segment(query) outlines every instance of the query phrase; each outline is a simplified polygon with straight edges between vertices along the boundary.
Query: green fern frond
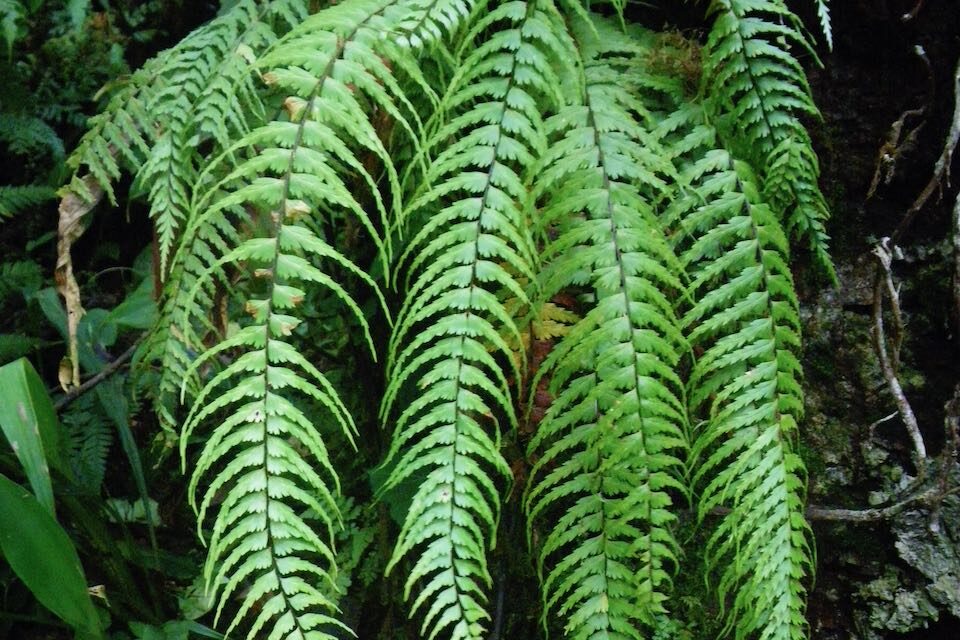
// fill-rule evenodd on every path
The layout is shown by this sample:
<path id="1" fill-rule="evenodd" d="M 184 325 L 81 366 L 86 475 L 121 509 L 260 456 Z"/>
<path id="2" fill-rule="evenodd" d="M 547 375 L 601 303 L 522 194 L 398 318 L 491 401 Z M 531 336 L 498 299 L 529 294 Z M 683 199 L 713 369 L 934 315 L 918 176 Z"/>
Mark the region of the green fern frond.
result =
<path id="1" fill-rule="evenodd" d="M 35 292 L 41 288 L 43 281 L 43 273 L 39 264 L 30 260 L 9 262 L 0 262 L 0 302 L 5 302 L 8 297 L 15 292 L 23 292 L 24 296 L 29 292 Z"/>
<path id="2" fill-rule="evenodd" d="M 765 640 L 798 640 L 806 636 L 803 577 L 812 572 L 809 525 L 804 521 L 805 469 L 795 450 L 797 423 L 802 414 L 801 368 L 797 355 L 801 343 L 798 303 L 787 261 L 790 252 L 784 231 L 770 207 L 760 200 L 755 177 L 745 164 L 734 161 L 726 151 L 712 150 L 690 164 L 687 177 L 697 190 L 677 204 L 688 207 L 681 222 L 688 236 L 681 258 L 690 277 L 689 297 L 694 303 L 682 319 L 692 348 L 702 352 L 688 378 L 690 412 L 704 417 L 694 433 L 691 460 L 694 486 L 700 487 L 699 514 L 704 520 L 717 508 L 726 509 L 707 545 L 708 565 L 720 572 L 718 591 L 722 599 L 733 598 L 727 622 L 740 640 L 756 635 Z"/>
<path id="3" fill-rule="evenodd" d="M 833 50 L 833 37 L 832 24 L 829 6 L 829 0 L 815 0 L 817 7 L 817 14 L 822 33 L 826 41 L 829 50 Z"/>
<path id="4" fill-rule="evenodd" d="M 824 225 L 829 214 L 818 185 L 819 169 L 810 141 L 799 117 L 820 115 L 813 102 L 804 71 L 791 49 L 798 49 L 816 57 L 799 20 L 782 0 L 713 0 L 708 11 L 716 19 L 704 49 L 704 83 L 710 107 L 732 133 L 728 143 L 756 166 L 765 168 L 764 183 L 775 182 L 776 197 L 770 200 L 786 222 L 787 229 L 806 238 L 818 263 L 835 282 L 836 277 L 828 249 L 828 239 Z"/>
<path id="5" fill-rule="evenodd" d="M 522 378 L 509 345 L 522 343 L 518 326 L 502 301 L 513 297 L 530 309 L 521 280 L 533 282 L 536 256 L 528 225 L 530 205 L 525 188 L 533 165 L 546 149 L 541 108 L 560 97 L 559 78 L 550 61 L 563 60 L 565 29 L 550 2 L 506 2 L 491 8 L 479 5 L 459 50 L 463 55 L 440 110 L 449 119 L 439 126 L 428 147 L 436 154 L 426 177 L 427 189 L 410 206 L 409 220 L 424 221 L 403 254 L 408 286 L 390 345 L 389 379 L 381 410 L 384 420 L 394 416 L 394 433 L 386 464 L 394 466 L 383 490 L 415 477 L 420 482 L 401 530 L 388 571 L 409 554 L 414 560 L 405 588 L 406 597 L 419 585 L 411 613 L 424 612 L 423 635 L 431 639 L 446 631 L 455 640 L 479 638 L 484 630 L 486 590 L 491 584 L 484 550 L 492 545 L 500 510 L 498 482 L 509 480 L 509 469 L 499 450 L 499 424 L 517 425 L 508 376 Z M 417 399 L 399 409 L 406 384 L 416 382 Z"/>
<path id="6" fill-rule="evenodd" d="M 215 423 L 190 479 L 191 496 L 203 480 L 207 485 L 195 503 L 202 524 L 218 498 L 205 573 L 209 585 L 219 593 L 218 616 L 244 583 L 252 582 L 228 631 L 250 615 L 250 639 L 270 623 L 273 637 L 332 637 L 323 629 L 338 622 L 333 619 L 336 565 L 332 539 L 340 524 L 335 499 L 339 486 L 319 426 L 306 417 L 304 402 L 321 409 L 352 445 L 355 429 L 352 418 L 325 375 L 302 356 L 288 340 L 301 323 L 296 314 L 309 289 L 325 288 L 343 303 L 374 349 L 366 315 L 339 279 L 315 265 L 327 265 L 371 286 L 385 310 L 386 302 L 371 277 L 327 241 L 324 226 L 350 215 L 367 231 L 386 264 L 390 247 L 378 234 L 387 224 L 388 210 L 402 206 L 399 182 L 389 154 L 370 120 L 374 109 L 390 114 L 404 131 L 413 134 L 406 101 L 387 64 L 410 54 L 387 36 L 395 31 L 389 8 L 403 5 L 403 1 L 354 0 L 310 16 L 261 55 L 257 64 L 270 90 L 281 97 L 283 118 L 254 128 L 207 165 L 198 177 L 186 238 L 210 231 L 209 247 L 214 255 L 233 240 L 216 230 L 254 223 L 254 234 L 210 262 L 192 285 L 186 309 L 197 308 L 197 299 L 232 270 L 247 274 L 227 287 L 254 292 L 243 307 L 253 320 L 198 356 L 186 372 L 185 380 L 226 355 L 232 361 L 207 381 L 194 400 L 180 437 L 183 454 L 195 430 L 210 421 Z M 387 176 L 385 195 L 359 155 L 371 153 Z M 200 342 L 195 324 L 179 326 L 187 345 Z M 379 213 L 379 220 L 367 215 L 367 207 Z M 232 461 L 222 468 L 217 462 L 225 458 Z M 313 532 L 317 522 L 326 535 Z M 183 259 L 196 253 L 191 247 Z"/>
<path id="7" fill-rule="evenodd" d="M 164 87 L 155 99 L 158 110 L 167 113 L 166 125 L 137 179 L 150 185 L 151 208 L 158 230 L 161 267 L 165 271 L 174 238 L 177 244 L 166 283 L 164 308 L 158 328 L 152 334 L 142 359 L 160 363 L 160 381 L 153 397 L 163 425 L 170 430 L 176 424 L 175 407 L 181 386 L 186 385 L 187 395 L 194 398 L 201 385 L 195 377 L 184 378 L 196 353 L 202 350 L 202 339 L 178 328 L 203 324 L 204 316 L 221 302 L 217 286 L 209 279 L 191 306 L 188 295 L 199 275 L 240 240 L 241 234 L 233 225 L 243 226 L 244 215 L 240 212 L 231 224 L 216 215 L 187 223 L 197 209 L 192 202 L 197 186 L 207 188 L 215 173 L 207 169 L 233 141 L 233 137 L 249 133 L 252 123 L 262 122 L 268 114 L 257 89 L 251 84 L 257 56 L 277 40 L 274 32 L 304 19 L 305 3 L 293 0 L 267 2 L 240 2 L 181 44 L 180 49 L 194 52 L 189 55 L 179 53 L 164 65 Z M 196 148 L 201 143 L 210 144 L 219 152 L 201 156 Z"/>
<path id="8" fill-rule="evenodd" d="M 0 185 L 0 222 L 25 210 L 37 207 L 54 198 L 56 194 L 54 188 L 44 185 Z"/>
<path id="9" fill-rule="evenodd" d="M 793 136 L 785 137 L 769 156 L 770 161 L 763 186 L 764 198 L 777 211 L 789 212 L 785 222 L 786 232 L 809 239 L 809 247 L 818 263 L 824 267 L 832 280 L 836 282 L 836 276 L 828 250 L 829 239 L 824 224 L 829 217 L 829 210 L 825 199 L 817 184 L 820 172 L 818 158 L 813 150 L 809 137 L 804 130 L 798 130 Z"/>
<path id="10" fill-rule="evenodd" d="M 88 394 L 77 399 L 62 416 L 69 444 L 69 460 L 78 484 L 88 492 L 95 494 L 99 494 L 107 466 L 107 459 L 113 440 L 113 426 L 96 408 L 96 395 Z"/>
<path id="11" fill-rule="evenodd" d="M 745 143 L 759 146 L 752 157 L 765 158 L 786 133 L 791 133 L 799 125 L 795 118 L 798 114 L 817 115 L 803 69 L 789 49 L 795 47 L 810 51 L 798 19 L 781 0 L 712 0 L 708 13 L 714 17 L 714 24 L 704 48 L 704 78 L 716 112 L 726 115 L 732 126 L 742 134 Z"/>
<path id="12" fill-rule="evenodd" d="M 10 153 L 21 156 L 31 156 L 41 151 L 46 151 L 55 161 L 63 158 L 65 153 L 63 143 L 58 134 L 47 124 L 39 118 L 29 115 L 9 113 L 0 113 L 0 143 L 5 143 Z"/>
<path id="13" fill-rule="evenodd" d="M 166 254 L 171 228 L 175 229 L 189 196 L 182 195 L 187 183 L 184 165 L 187 144 L 195 148 L 205 134 L 225 143 L 232 126 L 242 126 L 244 114 L 249 112 L 255 92 L 247 77 L 255 47 L 260 49 L 274 39 L 271 23 L 287 19 L 297 21 L 306 13 L 301 0 L 242 0 L 233 4 L 214 20 L 193 32 L 173 48 L 152 59 L 117 90 L 103 112 L 91 118 L 88 130 L 66 162 L 76 172 L 70 188 L 82 195 L 87 191 L 77 176 L 84 170 L 94 176 L 114 205 L 117 201 L 112 186 L 124 170 L 139 174 L 141 182 L 149 182 L 150 196 Z"/>
<path id="14" fill-rule="evenodd" d="M 530 444 L 530 455 L 537 455 L 525 501 L 532 534 L 537 522 L 547 527 L 537 559 L 544 586 L 545 614 L 557 613 L 566 618 L 565 637 L 580 639 L 600 637 L 642 638 L 641 625 L 652 625 L 654 616 L 666 612 L 664 605 L 680 551 L 671 529 L 673 495 L 683 495 L 683 461 L 686 449 L 686 422 L 682 382 L 675 371 L 684 342 L 667 292 L 680 290 L 679 264 L 660 230 L 649 200 L 642 192 L 664 190 L 663 174 L 671 172 L 653 137 L 641 126 L 644 109 L 622 85 L 626 67 L 615 62 L 637 56 L 637 49 L 600 24 L 600 41 L 592 41 L 588 30 L 578 38 L 584 51 L 586 87 L 580 104 L 567 106 L 547 124 L 554 140 L 536 188 L 551 195 L 542 210 L 543 223 L 557 227 L 561 234 L 548 247 L 544 296 L 582 280 L 592 294 L 592 308 L 553 349 L 537 376 L 551 375 L 551 393 L 556 397 Z"/>
<path id="15" fill-rule="evenodd" d="M 147 108 L 156 125 L 155 138 L 148 159 L 137 171 L 137 180 L 146 187 L 157 232 L 161 275 L 166 272 L 171 250 L 190 209 L 191 190 L 204 159 L 197 148 L 211 138 L 220 150 L 230 143 L 232 133 L 241 135 L 249 130 L 248 114 L 264 118 L 264 110 L 254 85 L 251 70 L 255 56 L 277 39 L 270 24 L 279 16 L 298 9 L 303 12 L 303 2 L 262 2 L 243 0 L 186 38 L 155 73 L 154 90 Z"/>
<path id="16" fill-rule="evenodd" d="M 212 328 L 208 317 L 211 312 L 221 314 L 225 298 L 218 296 L 218 281 L 203 276 L 215 264 L 217 257 L 226 253 L 241 241 L 241 235 L 225 220 L 215 220 L 199 226 L 180 246 L 178 256 L 166 281 L 158 322 L 137 355 L 138 368 L 155 363 L 159 369 L 157 381 L 151 391 L 154 409 L 157 413 L 161 427 L 172 433 L 180 423 L 177 416 L 181 393 L 192 400 L 198 394 L 204 382 L 196 372 L 189 373 L 198 353 L 204 350 L 204 341 L 192 331 L 183 331 L 183 327 L 205 326 L 215 333 L 223 327 Z M 221 270 L 221 282 L 227 278 Z"/>
<path id="17" fill-rule="evenodd" d="M 414 2 L 408 2 L 396 8 L 397 20 L 394 35 L 401 44 L 417 49 L 439 42 L 453 33 L 461 26 L 477 4 L 477 0 L 421 0 Z"/>
<path id="18" fill-rule="evenodd" d="M 149 69 L 145 68 L 128 79 L 112 96 L 105 110 L 89 120 L 88 129 L 65 162 L 75 172 L 68 189 L 86 199 L 93 198 L 79 173 L 84 170 L 94 177 L 113 205 L 118 204 L 112 184 L 122 176 L 121 163 L 126 163 L 130 168 L 142 166 L 150 152 L 151 122 L 146 106 L 150 98 L 149 81 L 152 74 Z"/>

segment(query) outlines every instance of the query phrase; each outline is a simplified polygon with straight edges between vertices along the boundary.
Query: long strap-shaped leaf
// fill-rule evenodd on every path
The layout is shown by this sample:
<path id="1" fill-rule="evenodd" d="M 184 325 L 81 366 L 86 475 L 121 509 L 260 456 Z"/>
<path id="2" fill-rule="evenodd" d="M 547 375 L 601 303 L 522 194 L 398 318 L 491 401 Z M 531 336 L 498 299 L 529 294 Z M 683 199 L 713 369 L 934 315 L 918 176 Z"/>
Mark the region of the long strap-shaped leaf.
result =
<path id="1" fill-rule="evenodd" d="M 555 346 L 538 376 L 550 374 L 554 401 L 530 444 L 530 456 L 537 456 L 525 501 L 532 531 L 543 532 L 537 563 L 544 580 L 545 614 L 558 613 L 566 618 L 566 638 L 643 638 L 641 624 L 652 624 L 655 615 L 663 613 L 671 580 L 668 571 L 678 563 L 679 547 L 670 526 L 674 519 L 672 493 L 683 495 L 682 476 L 686 445 L 686 415 L 680 377 L 674 372 L 684 343 L 668 292 L 680 290 L 679 264 L 661 232 L 644 192 L 663 190 L 662 175 L 667 172 L 655 139 L 637 122 L 642 109 L 622 83 L 630 60 L 640 53 L 630 41 L 598 23 L 599 42 L 586 27 L 579 32 L 586 84 L 580 103 L 567 106 L 549 123 L 555 141 L 536 187 L 549 194 L 541 221 L 561 234 L 546 250 L 551 277 L 544 283 L 544 295 L 583 279 L 596 299 L 583 319 Z"/>

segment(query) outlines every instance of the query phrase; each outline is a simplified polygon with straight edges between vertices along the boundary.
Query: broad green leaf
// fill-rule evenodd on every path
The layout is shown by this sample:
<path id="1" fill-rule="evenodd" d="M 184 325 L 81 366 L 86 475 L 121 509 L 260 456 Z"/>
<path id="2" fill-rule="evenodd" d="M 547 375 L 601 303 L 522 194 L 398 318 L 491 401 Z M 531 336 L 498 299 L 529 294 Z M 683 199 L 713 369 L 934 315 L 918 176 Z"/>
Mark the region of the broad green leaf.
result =
<path id="1" fill-rule="evenodd" d="M 53 494 L 48 463 L 60 470 L 65 468 L 60 455 L 62 442 L 53 406 L 41 380 L 29 361 L 21 359 L 0 367 L 0 427 L 21 463 L 37 499 L 51 515 L 55 514 Z"/>
<path id="2" fill-rule="evenodd" d="M 0 550 L 13 570 L 41 603 L 73 628 L 81 640 L 94 640 L 104 638 L 98 615 L 91 600 L 79 558 L 72 542 L 62 528 L 28 491 L 0 473 Z"/>
<path id="3" fill-rule="evenodd" d="M 137 640 L 188 640 L 192 635 L 220 640 L 226 637 L 212 630 L 205 626 L 193 621 L 186 621 L 179 620 L 166 622 L 161 626 L 155 626 L 137 622 L 130 622 L 130 628 Z"/>
<path id="4" fill-rule="evenodd" d="M 157 315 L 157 307 L 153 297 L 153 282 L 149 279 L 144 279 L 139 286 L 126 297 L 122 302 L 109 312 L 107 320 L 116 325 L 137 329 L 149 329 L 154 325 Z"/>

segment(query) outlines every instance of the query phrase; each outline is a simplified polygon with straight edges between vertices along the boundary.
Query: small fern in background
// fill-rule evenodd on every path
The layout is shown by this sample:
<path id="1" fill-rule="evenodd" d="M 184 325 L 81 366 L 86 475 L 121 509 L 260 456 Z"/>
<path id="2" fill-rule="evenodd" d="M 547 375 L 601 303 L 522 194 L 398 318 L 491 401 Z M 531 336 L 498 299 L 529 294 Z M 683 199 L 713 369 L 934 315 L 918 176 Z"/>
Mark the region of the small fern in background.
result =
<path id="1" fill-rule="evenodd" d="M 48 169 L 46 173 L 56 176 L 63 161 L 65 153 L 62 140 L 52 128 L 41 119 L 32 116 L 0 112 L 0 145 L 5 146 L 8 157 L 17 156 L 28 166 L 42 167 L 47 166 L 55 167 L 52 171 Z M 55 187 L 51 184 L 0 185 L 0 222 L 23 211 L 36 208 L 52 200 L 55 195 Z"/>
<path id="2" fill-rule="evenodd" d="M 340 2 L 241 0 L 225 4 L 216 18 L 146 64 L 116 91 L 67 161 L 76 174 L 68 189 L 92 201 L 100 189 L 116 205 L 120 176 L 134 175 L 134 192 L 147 202 L 155 231 L 161 313 L 137 358 L 161 426 L 177 436 L 201 538 L 209 545 L 203 575 L 226 631 L 252 638 L 333 638 L 348 632 L 340 617 L 336 540 L 344 538 L 337 450 L 374 451 L 328 373 L 333 367 L 309 341 L 310 299 L 337 306 L 384 373 L 383 389 L 365 378 L 368 403 L 379 404 L 386 443 L 378 495 L 390 501 L 411 486 L 386 572 L 398 572 L 421 637 L 472 639 L 499 632 L 489 596 L 494 581 L 489 563 L 506 499 L 521 495 L 531 555 L 542 582 L 544 628 L 572 638 L 641 638 L 670 625 L 673 575 L 686 565 L 677 523 L 692 502 L 708 535 L 707 563 L 734 636 L 789 640 L 805 637 L 804 584 L 812 571 L 810 531 L 803 518 L 805 472 L 795 450 L 802 411 L 798 302 L 789 270 L 791 235 L 832 275 L 816 157 L 801 119 L 817 115 L 798 56 L 813 54 L 804 28 L 783 0 L 714 0 L 706 10 L 710 32 L 702 48 L 677 36 L 672 44 L 630 23 L 638 7 L 612 2 L 613 21 L 577 1 L 347 0 Z M 534 336 L 548 353 L 532 357 L 534 334 L 561 297 L 571 301 L 564 331 Z M 540 423 L 528 419 L 531 400 L 549 405 Z M 830 38 L 827 5 L 818 2 L 823 28 Z"/>
<path id="3" fill-rule="evenodd" d="M 70 455 L 69 462 L 75 476 L 77 485 L 89 493 L 99 494 L 106 472 L 109 452 L 113 443 L 113 426 L 98 408 L 95 396 L 89 395 L 81 397 L 62 414 L 62 421 L 66 430 Z"/>

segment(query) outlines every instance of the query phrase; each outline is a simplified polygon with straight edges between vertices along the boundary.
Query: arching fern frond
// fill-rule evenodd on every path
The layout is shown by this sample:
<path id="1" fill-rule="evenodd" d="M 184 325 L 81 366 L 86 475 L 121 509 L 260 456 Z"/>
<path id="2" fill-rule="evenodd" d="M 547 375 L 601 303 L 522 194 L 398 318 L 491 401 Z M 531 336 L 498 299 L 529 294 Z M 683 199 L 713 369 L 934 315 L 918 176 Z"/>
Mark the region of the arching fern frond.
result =
<path id="1" fill-rule="evenodd" d="M 548 0 L 479 6 L 459 50 L 465 54 L 442 103 L 450 120 L 440 125 L 429 146 L 437 154 L 426 177 L 426 191 L 410 205 L 410 220 L 422 223 L 403 254 L 409 282 L 390 347 L 389 379 L 381 414 L 394 422 L 394 433 L 386 464 L 393 466 L 384 490 L 414 478 L 419 484 L 402 527 L 388 571 L 409 554 L 414 559 L 404 592 L 409 597 L 415 585 L 421 587 L 411 610 L 424 612 L 423 636 L 433 639 L 446 630 L 446 637 L 461 640 L 481 637 L 484 629 L 486 590 L 491 584 L 484 550 L 492 545 L 500 510 L 498 482 L 510 478 L 509 469 L 499 450 L 499 423 L 517 425 L 508 376 L 521 377 L 509 345 L 521 343 L 517 324 L 502 301 L 511 296 L 529 308 L 521 280 L 533 281 L 536 256 L 528 226 L 529 214 L 526 186 L 531 168 L 546 148 L 541 112 L 561 91 L 552 63 L 562 59 L 564 26 Z M 400 404 L 409 382 L 417 387 L 417 399 Z"/>
<path id="2" fill-rule="evenodd" d="M 115 205 L 117 200 L 112 186 L 124 170 L 140 174 L 142 182 L 147 182 L 152 206 L 163 238 L 170 236 L 185 205 L 189 198 L 181 195 L 189 182 L 180 163 L 186 161 L 189 149 L 180 148 L 188 142 L 195 148 L 206 134 L 222 142 L 227 139 L 225 127 L 242 124 L 243 114 L 249 113 L 252 93 L 244 81 L 256 52 L 275 39 L 271 30 L 289 26 L 289 20 L 299 21 L 306 12 L 301 0 L 241 0 L 231 4 L 218 16 L 192 33 L 170 50 L 150 60 L 143 68 L 132 75 L 112 96 L 105 110 L 92 118 L 87 131 L 66 162 L 76 172 L 70 188 L 81 196 L 87 191 L 78 176 L 82 171 L 89 172 Z"/>
<path id="3" fill-rule="evenodd" d="M 774 212 L 760 200 L 755 177 L 745 164 L 733 160 L 727 151 L 711 150 L 689 164 L 687 177 L 697 189 L 676 204 L 686 208 L 681 224 L 687 236 L 681 258 L 690 277 L 689 296 L 693 303 L 683 319 L 688 339 L 700 355 L 688 379 L 690 411 L 704 418 L 695 430 L 691 456 L 694 486 L 700 488 L 698 513 L 703 520 L 716 508 L 727 508 L 707 545 L 708 563 L 721 574 L 717 589 L 722 599 L 733 599 L 727 622 L 739 640 L 757 635 L 764 640 L 798 640 L 805 636 L 803 577 L 812 571 L 809 527 L 804 519 L 805 470 L 796 452 L 797 424 L 803 410 L 799 360 L 800 330 L 798 303 L 787 262 L 789 251 L 786 237 Z"/>
<path id="4" fill-rule="evenodd" d="M 722 131 L 731 131 L 727 145 L 736 149 L 756 167 L 765 167 L 763 188 L 772 190 L 767 199 L 781 216 L 788 231 L 806 238 L 817 262 L 832 279 L 836 279 L 829 253 L 825 223 L 829 213 L 818 185 L 819 170 L 809 137 L 799 117 L 817 115 L 803 69 L 791 49 L 800 49 L 815 57 L 798 17 L 789 10 L 783 0 L 712 0 L 709 11 L 715 21 L 704 49 L 704 84 L 710 108 L 723 122 Z"/>
<path id="5" fill-rule="evenodd" d="M 387 207 L 401 205 L 398 181 L 391 160 L 370 119 L 374 108 L 391 114 L 405 131 L 413 131 L 404 114 L 406 101 L 388 67 L 389 56 L 408 55 L 385 37 L 395 28 L 386 10 L 402 1 L 360 0 L 331 7 L 306 19 L 259 58 L 257 67 L 282 106 L 281 119 L 256 127 L 228 147 L 199 174 L 187 234 L 214 233 L 207 245 L 214 257 L 193 284 L 188 308 L 217 281 L 238 270 L 242 275 L 222 284 L 234 291 L 250 291 L 244 307 L 252 320 L 200 355 L 185 374 L 187 379 L 227 354 L 232 362 L 206 382 L 194 401 L 180 437 L 183 455 L 194 433 L 211 420 L 214 424 L 191 476 L 191 496 L 205 483 L 195 500 L 201 525 L 215 509 L 205 572 L 209 587 L 218 593 L 218 615 L 247 582 L 230 630 L 248 615 L 252 621 L 246 637 L 253 638 L 266 627 L 275 638 L 333 637 L 326 630 L 334 625 L 335 561 L 333 537 L 340 524 L 335 498 L 339 485 L 323 439 L 326 429 L 309 416 L 319 412 L 353 444 L 354 423 L 330 381 L 289 342 L 301 322 L 298 309 L 311 289 L 324 288 L 343 303 L 373 349 L 367 318 L 335 271 L 369 284 L 385 309 L 384 299 L 369 275 L 331 244 L 326 227 L 350 215 L 367 231 L 385 263 L 389 248 L 379 235 L 386 223 Z M 385 196 L 359 155 L 369 153 L 379 160 L 387 178 Z M 218 235 L 220 229 L 239 228 L 253 223 L 254 235 L 219 255 L 219 249 L 232 243 L 231 235 Z M 195 324 L 178 327 L 189 345 L 197 343 Z M 380 213 L 380 220 L 367 215 L 367 207 Z"/>
<path id="6" fill-rule="evenodd" d="M 237 230 L 215 217 L 193 226 L 190 233 L 183 233 L 195 211 L 192 202 L 201 171 L 239 136 L 248 133 L 252 124 L 264 121 L 267 112 L 255 82 L 255 57 L 276 41 L 276 35 L 305 17 L 305 5 L 298 0 L 245 1 L 235 4 L 168 53 L 170 60 L 155 63 L 152 82 L 143 89 L 157 125 L 149 156 L 137 173 L 137 181 L 147 193 L 157 232 L 158 269 L 164 285 L 161 317 L 139 357 L 142 361 L 159 364 L 159 378 L 151 394 L 162 426 L 171 431 L 177 426 L 176 407 L 182 386 L 191 398 L 199 391 L 199 381 L 185 375 L 197 352 L 203 349 L 201 341 L 185 335 L 180 328 L 194 325 L 224 301 L 211 282 L 192 300 L 188 294 L 201 273 L 240 239 Z"/>
<path id="7" fill-rule="evenodd" d="M 276 40 L 267 25 L 278 22 L 285 24 L 302 17 L 304 3 L 293 0 L 279 0 L 256 7 L 252 4 L 234 6 L 233 15 L 222 16 L 220 25 L 211 25 L 209 37 L 222 41 L 223 58 L 214 58 L 206 71 L 184 70 L 193 77 L 190 84 L 199 87 L 189 111 L 196 112 L 183 128 L 172 127 L 157 144 L 153 156 L 141 175 L 142 179 L 161 177 L 162 187 L 150 189 L 159 199 L 154 204 L 155 213 L 159 202 L 158 227 L 167 229 L 172 239 L 179 230 L 184 197 L 193 197 L 194 183 L 201 180 L 206 188 L 217 173 L 205 166 L 210 162 L 195 151 L 198 140 L 206 140 L 222 152 L 232 139 L 249 131 L 251 123 L 263 121 L 267 109 L 248 84 L 255 71 L 252 57 Z M 187 304 L 186 292 L 192 288 L 198 274 L 240 237 L 235 229 L 216 216 L 208 216 L 186 225 L 180 237 L 165 291 L 165 307 L 160 326 L 153 334 L 144 359 L 161 363 L 156 406 L 164 425 L 175 424 L 174 401 L 184 380 L 191 398 L 198 388 L 195 380 L 184 377 L 194 352 L 201 350 L 199 338 L 177 328 L 190 327 L 202 321 L 194 312 L 199 309 L 202 316 L 222 303 L 222 293 L 209 279 L 192 306 Z M 332 153 L 345 165 L 336 167 L 361 175 L 382 218 L 386 215 L 386 203 L 398 204 L 399 200 L 395 177 L 390 179 L 394 194 L 388 198 L 381 197 L 373 176 L 363 163 L 337 146 Z M 370 124 L 362 135 L 344 134 L 337 144 L 356 136 L 381 162 L 388 156 Z M 395 84 L 382 64 L 366 82 L 366 89 L 373 90 L 380 81 L 396 92 Z M 179 139 L 181 149 L 187 150 L 190 163 L 185 170 L 175 155 L 161 152 L 165 140 L 172 144 Z M 296 113 L 303 108 L 303 100 L 293 95 L 284 106 L 285 112 Z M 390 112 L 410 132 L 410 127 L 389 100 L 379 109 Z M 167 109 L 183 109 L 177 101 L 179 90 L 165 94 Z M 402 62 L 405 56 L 394 46 L 393 62 Z M 259 73 L 268 71 L 271 61 L 261 59 Z M 341 107 L 332 106 L 338 99 L 334 96 L 325 102 L 331 112 Z M 243 213 L 237 210 L 237 226 L 245 227 Z M 189 204 L 185 214 L 192 217 L 195 207 Z M 387 163 L 388 175 L 395 174 L 391 163 Z M 164 241 L 161 236 L 161 264 L 163 260 Z M 395 20 L 411 15 L 394 13 Z M 385 40 L 378 45 L 382 49 L 391 43 Z M 161 216 L 169 219 L 166 225 L 161 224 Z M 234 95 L 229 101 L 221 96 L 227 94 Z M 400 3 L 391 3 L 386 10 Z M 235 97 L 238 92 L 247 98 Z"/>
<path id="8" fill-rule="evenodd" d="M 550 387 L 555 399 L 530 444 L 530 455 L 537 455 L 525 501 L 532 531 L 545 528 L 537 562 L 544 584 L 544 615 L 557 613 L 566 618 L 565 638 L 642 638 L 641 624 L 651 625 L 656 614 L 666 613 L 671 570 L 678 564 L 679 546 L 671 530 L 673 496 L 686 492 L 681 481 L 686 447 L 686 411 L 682 398 L 683 384 L 675 371 L 684 343 L 668 292 L 681 290 L 679 264 L 659 228 L 647 192 L 664 190 L 663 175 L 671 171 L 654 138 L 642 127 L 643 109 L 622 83 L 631 60 L 639 54 L 636 44 L 601 24 L 598 42 L 585 27 L 578 37 L 584 59 L 585 90 L 580 103 L 567 106 L 547 124 L 554 143 L 537 182 L 537 190 L 548 195 L 540 221 L 560 234 L 546 249 L 545 297 L 573 284 L 585 284 L 594 301 L 589 311 L 552 350 L 537 376 L 552 375 Z"/>

